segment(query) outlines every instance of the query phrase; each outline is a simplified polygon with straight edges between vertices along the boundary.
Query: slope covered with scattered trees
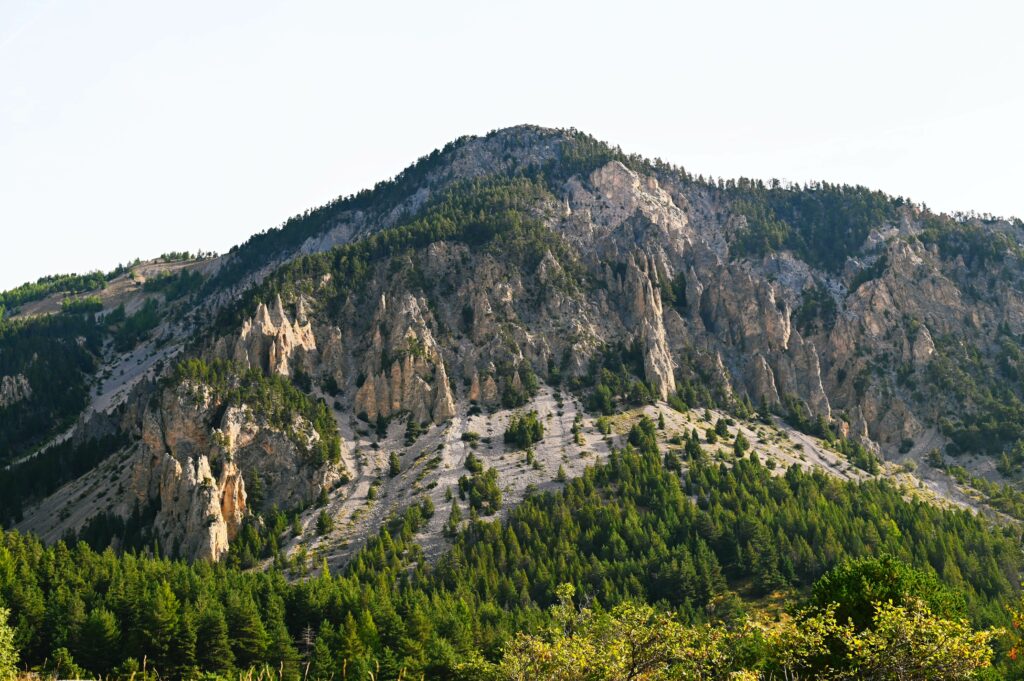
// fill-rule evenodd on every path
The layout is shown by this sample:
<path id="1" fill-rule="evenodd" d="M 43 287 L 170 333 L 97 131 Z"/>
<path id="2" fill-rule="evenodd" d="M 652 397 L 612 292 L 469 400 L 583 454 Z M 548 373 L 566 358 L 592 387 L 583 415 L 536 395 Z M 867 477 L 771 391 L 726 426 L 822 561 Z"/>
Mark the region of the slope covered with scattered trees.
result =
<path id="1" fill-rule="evenodd" d="M 964 670 L 985 667 L 996 647 L 996 665 L 1010 665 L 1003 642 L 984 628 L 1011 624 L 1006 605 L 1015 599 L 1022 559 L 1016 531 L 995 531 L 978 517 L 910 501 L 888 483 L 851 484 L 794 469 L 775 477 L 752 454 L 729 467 L 711 465 L 696 456 L 683 476 L 666 468 L 655 446 L 628 446 L 559 492 L 538 495 L 512 511 L 506 522 L 470 519 L 460 530 L 451 551 L 430 567 L 412 538 L 432 510 L 417 504 L 389 523 L 343 571 L 290 582 L 287 571 L 243 572 L 225 565 L 189 564 L 134 554 L 96 553 L 85 545 L 44 547 L 33 538 L 5 532 L 0 549 L 0 597 L 9 608 L 22 663 L 74 674 L 137 675 L 145 658 L 148 672 L 164 678 L 188 678 L 200 670 L 220 674 L 256 666 L 299 679 L 309 663 L 311 678 L 457 678 L 490 679 L 515 678 L 515 668 L 557 669 L 571 649 L 586 650 L 611 636 L 615 646 L 601 654 L 626 655 L 630 633 L 643 629 L 663 647 L 645 675 L 629 676 L 612 658 L 562 678 L 722 678 L 729 671 L 860 669 L 881 662 L 881 650 L 898 648 L 904 657 L 923 655 L 930 638 L 945 630 Z M 769 623 L 758 616 L 762 597 L 772 593 L 804 608 L 794 615 L 801 624 Z M 952 660 L 926 661 L 917 679 Z M 843 563 L 851 558 L 875 556 L 875 562 Z M 679 665 L 705 665 L 702 676 Z M 875 656 L 860 648 L 868 637 Z"/>

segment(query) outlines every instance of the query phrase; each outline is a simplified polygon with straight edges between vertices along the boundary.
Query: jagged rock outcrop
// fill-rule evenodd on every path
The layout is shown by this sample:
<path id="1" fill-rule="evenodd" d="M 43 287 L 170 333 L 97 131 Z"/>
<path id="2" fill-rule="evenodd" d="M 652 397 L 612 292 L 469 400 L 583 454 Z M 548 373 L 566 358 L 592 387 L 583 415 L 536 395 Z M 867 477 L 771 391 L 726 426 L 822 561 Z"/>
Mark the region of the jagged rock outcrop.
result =
<path id="1" fill-rule="evenodd" d="M 495 315 L 490 299 L 486 291 L 482 290 L 473 291 L 470 304 L 468 308 L 471 312 L 471 338 L 474 343 L 479 344 L 485 342 L 494 336 L 497 330 Z"/>
<path id="2" fill-rule="evenodd" d="M 154 522 L 154 531 L 173 555 L 180 555 L 195 559 L 217 560 L 228 551 L 230 538 L 221 511 L 220 494 L 206 456 L 181 461 L 167 452 L 147 463 L 149 475 L 157 482 L 158 492 L 155 501 L 160 506 Z"/>
<path id="3" fill-rule="evenodd" d="M 345 374 L 345 349 L 343 343 L 342 331 L 334 325 L 324 330 L 319 347 L 319 368 L 321 374 L 332 379 L 336 386 L 344 386 Z"/>
<path id="4" fill-rule="evenodd" d="M 257 489 L 260 508 L 291 508 L 307 505 L 323 488 L 336 485 L 342 471 L 329 463 L 317 468 L 311 466 L 293 437 L 267 424 L 247 406 L 230 406 L 223 410 L 217 398 L 205 386 L 186 383 L 160 393 L 158 403 L 146 409 L 142 419 L 141 444 L 131 462 L 131 507 L 156 509 L 153 529 L 161 544 L 174 554 L 194 559 L 218 560 L 225 554 L 251 508 L 253 489 Z M 309 423 L 297 416 L 290 432 L 306 439 L 305 445 L 313 445 L 318 436 Z M 211 428 L 208 423 L 222 412 L 216 427 Z M 132 508 L 125 506 L 121 512 L 130 513 Z"/>
<path id="5" fill-rule="evenodd" d="M 374 422 L 378 417 L 387 418 L 402 412 L 407 412 L 420 423 L 442 423 L 455 415 L 455 403 L 442 361 L 438 359 L 435 363 L 424 357 L 408 354 L 391 364 L 389 369 L 367 379 L 355 394 L 354 410 Z"/>
<path id="6" fill-rule="evenodd" d="M 26 377 L 22 374 L 17 374 L 12 376 L 4 376 L 0 377 L 0 408 L 7 407 L 23 400 L 31 398 L 32 394 L 31 387 Z"/>
<path id="7" fill-rule="evenodd" d="M 435 423 L 442 423 L 453 418 L 456 414 L 456 407 L 454 397 L 451 390 L 445 366 L 443 360 L 437 364 L 437 372 L 435 379 L 437 385 L 434 392 L 434 400 L 432 408 L 432 417 Z"/>
<path id="8" fill-rule="evenodd" d="M 627 264 L 624 290 L 625 299 L 630 302 L 631 316 L 643 348 L 645 377 L 654 387 L 661 399 L 667 399 L 668 395 L 675 391 L 674 363 L 668 348 L 663 318 L 663 312 L 660 293 L 654 286 L 649 271 L 649 266 L 645 261 L 643 271 L 638 266 L 631 255 Z"/>
<path id="9" fill-rule="evenodd" d="M 300 297 L 295 322 L 288 319 L 280 295 L 277 295 L 271 307 L 262 303 L 258 306 L 255 316 L 244 322 L 232 352 L 232 359 L 246 367 L 258 368 L 269 374 L 291 376 L 297 366 L 308 372 L 311 362 L 310 356 L 317 351 L 316 341 L 312 328 L 306 316 L 304 305 Z"/>
<path id="10" fill-rule="evenodd" d="M 908 344 L 910 347 L 910 360 L 916 369 L 925 369 L 934 355 L 936 350 L 934 342 L 927 327 L 923 326 L 918 329 L 916 334 L 912 341 Z"/>
<path id="11" fill-rule="evenodd" d="M 480 371 L 473 370 L 471 381 L 467 397 L 471 403 L 487 406 L 496 406 L 500 401 L 498 385 L 491 373 L 484 373 L 482 380 Z M 522 382 L 520 378 L 519 383 L 521 390 Z"/>
<path id="12" fill-rule="evenodd" d="M 473 371 L 469 391 L 467 396 L 471 403 L 478 403 L 481 399 L 481 385 L 479 372 Z"/>
<path id="13" fill-rule="evenodd" d="M 216 485 L 220 490 L 220 513 L 226 528 L 226 533 L 229 540 L 237 536 L 248 509 L 244 478 L 236 462 L 231 460 L 223 462 L 221 472 Z"/>
<path id="14" fill-rule="evenodd" d="M 410 295 L 401 297 L 395 305 L 389 306 L 387 295 L 381 297 L 374 320 L 372 338 L 364 360 L 365 380 L 355 393 L 354 412 L 372 421 L 405 412 L 421 423 L 442 423 L 455 415 L 455 402 L 439 347 L 426 321 L 420 301 Z"/>
<path id="15" fill-rule="evenodd" d="M 500 400 L 497 383 L 492 375 L 488 374 L 483 380 L 480 393 L 480 401 L 484 404 L 490 406 L 498 404 Z"/>
<path id="16" fill-rule="evenodd" d="M 779 405 L 781 401 L 776 383 L 774 373 L 763 354 L 757 353 L 754 357 L 753 381 L 754 385 L 753 396 L 759 403 L 763 402 L 773 407 Z"/>
<path id="17" fill-rule="evenodd" d="M 470 401 L 479 403 L 488 407 L 494 407 L 499 402 L 498 387 L 495 377 L 489 374 L 484 374 L 482 380 L 480 377 L 480 372 L 473 372 L 473 378 L 469 388 L 469 397 Z"/>

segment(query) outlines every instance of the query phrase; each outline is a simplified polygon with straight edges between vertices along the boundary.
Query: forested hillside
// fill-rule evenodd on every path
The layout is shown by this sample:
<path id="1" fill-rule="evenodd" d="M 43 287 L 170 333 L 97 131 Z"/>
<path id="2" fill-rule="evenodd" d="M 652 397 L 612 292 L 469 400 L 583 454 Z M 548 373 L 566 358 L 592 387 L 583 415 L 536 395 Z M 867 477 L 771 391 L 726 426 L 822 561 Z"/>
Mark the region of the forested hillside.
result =
<path id="1" fill-rule="evenodd" d="M 845 652 L 871 632 L 873 646 L 928 645 L 929 627 L 945 627 L 949 655 L 917 660 L 918 673 L 900 678 L 925 678 L 946 663 L 983 668 L 993 645 L 997 669 L 1008 669 L 1011 634 L 970 633 L 995 626 L 1010 629 L 1022 559 L 1017 530 L 996 530 L 971 514 L 908 501 L 888 482 L 839 483 L 822 474 L 790 470 L 776 477 L 752 453 L 730 467 L 711 465 L 698 453 L 682 475 L 666 468 L 662 455 L 643 438 L 655 425 L 645 420 L 634 427 L 634 442 L 560 491 L 532 496 L 504 521 L 466 520 L 449 552 L 433 565 L 424 562 L 412 536 L 434 510 L 417 505 L 392 520 L 340 574 L 321 567 L 296 582 L 294 569 L 245 572 L 223 565 L 193 564 L 62 544 L 45 549 L 36 539 L 5 532 L 0 553 L 0 595 L 8 608 L 22 665 L 56 669 L 62 675 L 142 673 L 182 679 L 200 671 L 227 674 L 263 665 L 287 678 L 326 678 L 494 678 L 516 678 L 518 665 L 560 665 L 558 654 L 537 656 L 541 649 L 593 645 L 588 636 L 617 639 L 640 624 L 653 628 L 644 634 L 660 641 L 646 676 L 628 677 L 611 662 L 592 676 L 566 668 L 556 678 L 723 678 L 741 669 L 780 674 L 788 668 L 825 675 L 827 667 L 851 671 L 880 661 Z M 816 640 L 803 619 L 826 631 Z M 896 611 L 875 605 L 892 598 Z M 840 631 L 850 616 L 853 630 Z M 901 655 L 924 654 L 914 647 Z"/>
<path id="2" fill-rule="evenodd" d="M 54 276 L 0 294 L 0 604 L 9 611 L 10 642 L 0 627 L 0 677 L 17 648 L 20 667 L 67 677 L 141 678 L 482 679 L 1016 678 L 1020 591 L 1024 573 L 1024 224 L 987 215 L 936 213 L 910 199 L 859 186 L 713 178 L 623 152 L 578 131 L 521 126 L 454 141 L 370 190 L 337 199 L 256 235 L 223 256 L 173 252 L 102 274 Z"/>

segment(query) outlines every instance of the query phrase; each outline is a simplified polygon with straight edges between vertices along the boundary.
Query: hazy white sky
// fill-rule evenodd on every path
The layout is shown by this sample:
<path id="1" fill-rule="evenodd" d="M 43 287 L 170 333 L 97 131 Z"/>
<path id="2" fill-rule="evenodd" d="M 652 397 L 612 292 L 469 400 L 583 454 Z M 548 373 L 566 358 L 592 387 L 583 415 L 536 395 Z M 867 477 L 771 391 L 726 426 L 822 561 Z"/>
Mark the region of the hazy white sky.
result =
<path id="1" fill-rule="evenodd" d="M 51 273 L 111 268 L 119 262 L 172 250 L 225 249 L 293 214 L 393 175 L 418 157 L 458 136 L 525 122 L 582 129 L 630 151 L 663 158 L 704 174 L 860 183 L 925 202 L 933 208 L 1024 215 L 1024 2 L 874 2 L 479 2 L 178 2 L 1 0 L 0 5 L 0 290 Z"/>

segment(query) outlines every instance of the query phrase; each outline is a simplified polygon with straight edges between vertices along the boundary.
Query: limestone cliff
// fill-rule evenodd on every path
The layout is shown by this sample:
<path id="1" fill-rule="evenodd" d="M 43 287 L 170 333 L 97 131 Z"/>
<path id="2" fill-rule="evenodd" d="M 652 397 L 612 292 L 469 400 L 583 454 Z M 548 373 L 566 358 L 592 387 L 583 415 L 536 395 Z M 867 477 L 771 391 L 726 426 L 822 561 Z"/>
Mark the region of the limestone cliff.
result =
<path id="1" fill-rule="evenodd" d="M 341 469 L 334 465 L 311 466 L 294 438 L 271 425 L 245 405 L 227 407 L 203 384 L 186 383 L 160 393 L 159 402 L 146 410 L 142 418 L 141 443 L 131 462 L 131 498 L 140 508 L 155 508 L 154 534 L 173 554 L 198 559 L 219 560 L 226 552 L 255 503 L 260 511 L 270 507 L 289 508 L 306 505 L 324 489 L 334 486 L 340 479 Z M 298 416 L 292 430 L 313 441 L 318 434 Z M 258 498 L 254 499 L 252 485 L 247 493 L 247 479 L 258 481 Z"/>
<path id="2" fill-rule="evenodd" d="M 363 359 L 364 381 L 355 393 L 354 408 L 356 412 L 371 421 L 392 416 L 401 412 L 407 412 L 420 423 L 441 423 L 455 416 L 455 405 L 440 349 L 425 319 L 420 301 L 409 295 L 400 297 L 396 304 L 389 306 L 387 296 L 382 294 L 374 319 L 372 339 Z"/>

